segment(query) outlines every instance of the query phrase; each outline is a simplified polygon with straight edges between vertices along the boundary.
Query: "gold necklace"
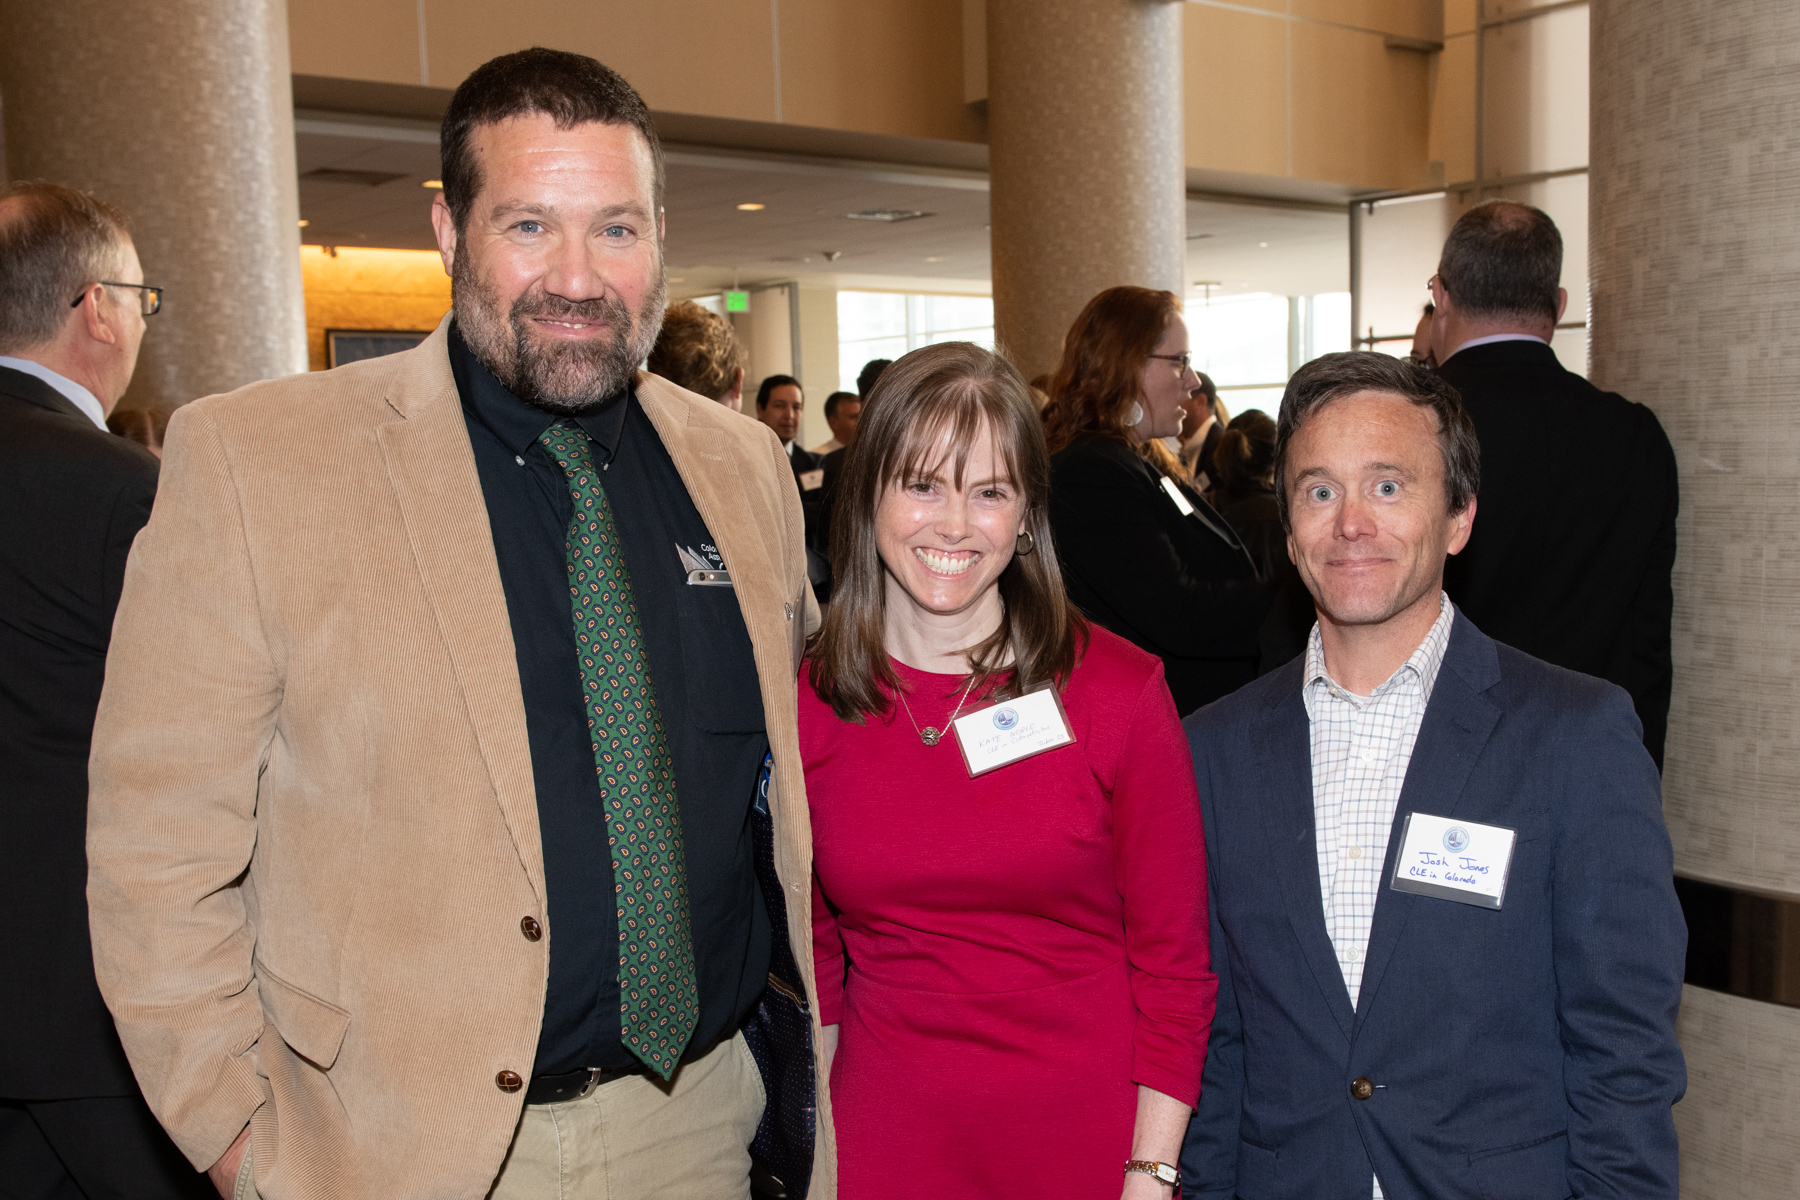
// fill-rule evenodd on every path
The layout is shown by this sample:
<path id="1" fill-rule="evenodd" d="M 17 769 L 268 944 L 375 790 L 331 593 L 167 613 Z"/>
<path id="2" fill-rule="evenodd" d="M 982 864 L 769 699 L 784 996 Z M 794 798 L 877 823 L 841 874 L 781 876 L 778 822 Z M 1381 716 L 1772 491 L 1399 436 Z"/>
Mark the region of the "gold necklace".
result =
<path id="1" fill-rule="evenodd" d="M 941 740 L 944 732 L 933 726 L 927 726 L 920 728 L 911 710 L 903 689 L 899 695 L 916 732 L 926 746 L 936 746 Z M 972 672 L 969 681 L 966 685 L 961 697 L 946 723 L 946 729 L 954 722 L 969 694 L 976 677 Z"/>

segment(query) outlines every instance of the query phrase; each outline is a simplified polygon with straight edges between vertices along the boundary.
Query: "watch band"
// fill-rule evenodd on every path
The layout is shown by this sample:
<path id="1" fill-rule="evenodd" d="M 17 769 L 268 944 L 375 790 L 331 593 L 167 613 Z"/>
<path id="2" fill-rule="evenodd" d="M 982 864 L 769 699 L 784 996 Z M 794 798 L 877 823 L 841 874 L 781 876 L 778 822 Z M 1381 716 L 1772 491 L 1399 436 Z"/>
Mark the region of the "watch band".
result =
<path id="1" fill-rule="evenodd" d="M 1177 1167 L 1167 1163 L 1145 1160 L 1128 1160 L 1124 1168 L 1125 1173 L 1139 1172 L 1151 1175 L 1163 1184 L 1173 1187 L 1179 1187 L 1180 1176 Z"/>

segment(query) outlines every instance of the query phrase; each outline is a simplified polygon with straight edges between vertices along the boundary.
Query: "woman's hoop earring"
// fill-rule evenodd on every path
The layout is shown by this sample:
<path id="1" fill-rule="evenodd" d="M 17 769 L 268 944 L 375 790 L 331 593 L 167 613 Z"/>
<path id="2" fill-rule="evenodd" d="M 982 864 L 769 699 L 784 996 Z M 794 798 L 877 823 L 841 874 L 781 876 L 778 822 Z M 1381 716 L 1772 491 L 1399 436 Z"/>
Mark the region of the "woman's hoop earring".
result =
<path id="1" fill-rule="evenodd" d="M 1035 551 L 1035 544 L 1033 536 L 1030 531 L 1026 530 L 1021 532 L 1018 536 L 1015 547 L 1015 554 L 1021 556 L 1029 555 Z"/>

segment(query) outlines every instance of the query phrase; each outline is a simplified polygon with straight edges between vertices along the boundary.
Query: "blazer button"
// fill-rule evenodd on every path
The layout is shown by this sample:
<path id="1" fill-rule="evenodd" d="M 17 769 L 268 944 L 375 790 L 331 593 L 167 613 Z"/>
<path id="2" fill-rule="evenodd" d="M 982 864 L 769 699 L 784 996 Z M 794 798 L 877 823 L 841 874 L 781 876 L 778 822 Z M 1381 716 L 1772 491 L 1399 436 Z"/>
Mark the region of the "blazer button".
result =
<path id="1" fill-rule="evenodd" d="M 529 941 L 536 942 L 542 938 L 542 929 L 539 923 L 531 916 L 527 915 L 520 921 L 520 927 L 524 937 Z"/>
<path id="2" fill-rule="evenodd" d="M 519 1074 L 510 1070 L 503 1070 L 496 1075 L 495 1080 L 496 1086 L 504 1093 L 515 1093 L 521 1090 L 523 1086 L 523 1080 Z"/>
<path id="3" fill-rule="evenodd" d="M 1351 1096 L 1360 1101 L 1366 1101 L 1372 1097 L 1375 1087 L 1370 1079 L 1359 1076 L 1352 1081 L 1350 1087 Z"/>

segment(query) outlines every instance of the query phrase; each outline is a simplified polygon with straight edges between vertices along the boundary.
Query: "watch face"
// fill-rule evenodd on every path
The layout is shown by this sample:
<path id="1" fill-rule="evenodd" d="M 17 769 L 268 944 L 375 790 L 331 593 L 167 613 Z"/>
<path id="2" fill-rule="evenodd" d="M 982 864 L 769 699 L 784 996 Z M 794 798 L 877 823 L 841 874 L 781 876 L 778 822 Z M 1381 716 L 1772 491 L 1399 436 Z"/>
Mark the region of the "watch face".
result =
<path id="1" fill-rule="evenodd" d="M 1168 1164 L 1158 1163 L 1154 1173 L 1157 1179 L 1166 1184 L 1175 1184 L 1178 1180 L 1178 1174 L 1175 1168 Z"/>

